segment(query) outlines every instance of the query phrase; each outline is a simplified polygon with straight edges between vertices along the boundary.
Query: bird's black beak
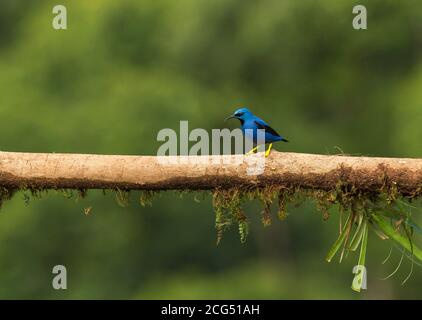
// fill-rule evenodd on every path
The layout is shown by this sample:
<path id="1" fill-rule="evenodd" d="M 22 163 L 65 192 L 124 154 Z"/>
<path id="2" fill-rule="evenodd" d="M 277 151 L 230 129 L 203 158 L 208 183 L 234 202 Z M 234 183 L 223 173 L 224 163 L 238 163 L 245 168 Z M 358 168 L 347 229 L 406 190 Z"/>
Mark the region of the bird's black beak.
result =
<path id="1" fill-rule="evenodd" d="M 228 116 L 228 117 L 223 120 L 226 121 L 233 118 L 237 118 L 233 115 L 232 115 Z"/>

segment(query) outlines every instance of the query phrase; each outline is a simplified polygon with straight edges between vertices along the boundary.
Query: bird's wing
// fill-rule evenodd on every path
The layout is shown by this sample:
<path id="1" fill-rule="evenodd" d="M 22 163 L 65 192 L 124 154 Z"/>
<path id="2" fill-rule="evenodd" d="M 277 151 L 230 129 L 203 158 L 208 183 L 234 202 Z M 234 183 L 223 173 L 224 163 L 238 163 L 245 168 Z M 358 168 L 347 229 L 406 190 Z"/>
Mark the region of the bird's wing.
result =
<path id="1" fill-rule="evenodd" d="M 274 129 L 269 126 L 266 122 L 261 119 L 254 119 L 254 122 L 258 129 L 264 129 L 264 130 L 272 135 L 276 136 L 281 137 Z"/>

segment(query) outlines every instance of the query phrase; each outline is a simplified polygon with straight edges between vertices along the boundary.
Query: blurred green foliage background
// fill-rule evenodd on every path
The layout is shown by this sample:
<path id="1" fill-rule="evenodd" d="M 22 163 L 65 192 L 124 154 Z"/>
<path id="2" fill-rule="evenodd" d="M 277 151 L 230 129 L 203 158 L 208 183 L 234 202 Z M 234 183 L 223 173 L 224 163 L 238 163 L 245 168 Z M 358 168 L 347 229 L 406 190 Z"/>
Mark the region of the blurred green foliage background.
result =
<path id="1" fill-rule="evenodd" d="M 103 0 L 42 1 L 0 0 L 0 149 L 4 151 L 92 153 L 111 154 L 155 154 L 159 144 L 155 137 L 162 128 L 178 128 L 180 120 L 189 120 L 190 128 L 234 128 L 236 124 L 222 122 L 236 107 L 246 104 L 292 142 L 276 146 L 279 150 L 328 154 L 339 153 L 337 146 L 346 153 L 377 156 L 422 157 L 422 4 L 420 0 L 322 1 L 273 0 L 261 1 L 237 0 L 121 1 Z M 417 265 L 410 280 L 402 287 L 401 283 L 411 268 L 407 259 L 393 278 L 381 280 L 396 268 L 401 253 L 395 249 L 388 263 L 381 263 L 390 250 L 390 243 L 370 234 L 368 252 L 368 291 L 359 295 L 350 289 L 357 256 L 352 254 L 341 264 L 324 262 L 325 255 L 338 234 L 338 213 L 333 208 L 330 220 L 325 223 L 312 202 L 290 209 L 288 219 L 282 222 L 275 218 L 271 227 L 265 228 L 259 222 L 260 204 L 252 203 L 245 209 L 252 221 L 250 235 L 246 244 L 240 243 L 236 228 L 227 233 L 219 247 L 215 245 L 214 215 L 209 195 L 200 204 L 194 200 L 202 195 L 169 193 L 160 194 L 151 208 L 141 208 L 134 192 L 129 207 L 119 207 L 112 192 L 105 196 L 99 191 L 89 191 L 87 199 L 69 200 L 54 191 L 26 206 L 22 192 L 3 206 L 0 215 L 0 298 L 124 298 L 135 299 L 158 298 L 266 298 L 271 299 L 366 298 L 422 298 L 422 270 Z M 52 6 L 66 4 L 68 12 L 68 31 L 57 31 L 52 28 Z M 53 265 L 64 264 L 68 271 L 68 290 L 56 291 L 51 286 Z M 352 6 L 365 4 L 368 11 L 368 30 L 357 31 L 352 28 Z M 93 207 L 91 215 L 84 215 L 84 207 Z"/>

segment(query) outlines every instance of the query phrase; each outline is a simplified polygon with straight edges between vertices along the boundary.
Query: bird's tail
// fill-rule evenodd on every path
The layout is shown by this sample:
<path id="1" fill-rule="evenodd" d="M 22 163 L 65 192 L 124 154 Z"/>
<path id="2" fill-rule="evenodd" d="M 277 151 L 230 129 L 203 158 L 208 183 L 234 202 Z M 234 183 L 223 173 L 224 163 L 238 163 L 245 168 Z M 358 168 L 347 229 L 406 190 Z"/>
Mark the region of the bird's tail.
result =
<path id="1" fill-rule="evenodd" d="M 283 137 L 282 136 L 281 141 L 288 142 L 290 142 L 288 140 Z"/>

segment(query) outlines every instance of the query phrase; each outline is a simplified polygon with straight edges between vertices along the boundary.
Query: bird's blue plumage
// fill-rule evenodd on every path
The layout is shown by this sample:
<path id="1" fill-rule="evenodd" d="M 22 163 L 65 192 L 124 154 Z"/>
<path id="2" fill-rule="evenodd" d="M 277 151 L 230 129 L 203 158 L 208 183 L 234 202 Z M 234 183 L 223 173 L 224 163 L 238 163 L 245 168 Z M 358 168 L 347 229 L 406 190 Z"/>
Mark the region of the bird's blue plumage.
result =
<path id="1" fill-rule="evenodd" d="M 273 129 L 263 120 L 257 116 L 252 113 L 248 108 L 244 107 L 243 108 L 237 109 L 232 116 L 227 118 L 235 118 L 241 121 L 241 128 L 246 137 L 252 140 L 255 146 L 257 143 L 257 137 L 258 129 L 262 129 L 265 130 L 265 144 L 271 143 L 279 141 L 287 141 L 284 137 L 280 135 Z"/>

